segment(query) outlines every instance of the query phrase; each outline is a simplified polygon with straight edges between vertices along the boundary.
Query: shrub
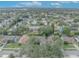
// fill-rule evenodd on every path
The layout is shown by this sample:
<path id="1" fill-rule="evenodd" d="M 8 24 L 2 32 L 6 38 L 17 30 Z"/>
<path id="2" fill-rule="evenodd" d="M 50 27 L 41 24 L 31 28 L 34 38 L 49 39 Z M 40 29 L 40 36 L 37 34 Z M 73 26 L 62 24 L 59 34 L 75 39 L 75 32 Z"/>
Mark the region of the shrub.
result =
<path id="1" fill-rule="evenodd" d="M 66 41 L 64 41 L 64 44 L 68 44 L 68 42 Z"/>
<path id="2" fill-rule="evenodd" d="M 70 36 L 74 36 L 75 33 L 71 31 L 69 35 Z"/>
<path id="3" fill-rule="evenodd" d="M 7 43 L 15 43 L 15 41 L 13 40 L 8 40 Z"/>
<path id="4" fill-rule="evenodd" d="M 79 35 L 79 32 L 75 32 L 75 35 Z"/>

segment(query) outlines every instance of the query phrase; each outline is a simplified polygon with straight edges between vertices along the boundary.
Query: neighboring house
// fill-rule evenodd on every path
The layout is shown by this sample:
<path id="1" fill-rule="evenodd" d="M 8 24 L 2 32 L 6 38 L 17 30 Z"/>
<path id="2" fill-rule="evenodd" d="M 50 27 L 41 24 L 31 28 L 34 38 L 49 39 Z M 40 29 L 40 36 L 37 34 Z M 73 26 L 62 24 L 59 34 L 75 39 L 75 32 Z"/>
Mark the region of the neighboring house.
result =
<path id="1" fill-rule="evenodd" d="M 31 23 L 32 25 L 36 25 L 37 23 L 36 19 L 35 21 L 34 19 Z"/>
<path id="2" fill-rule="evenodd" d="M 42 36 L 34 36 L 34 39 L 36 39 L 36 41 L 39 40 L 40 45 L 45 44 L 47 43 L 45 42 L 51 43 L 53 41 L 51 36 L 50 35 L 46 41 L 46 38 Z M 25 35 L 24 35 L 20 38 L 19 43 L 22 44 L 26 44 L 28 42 L 29 36 Z"/>
<path id="3" fill-rule="evenodd" d="M 37 39 L 38 39 L 40 44 L 40 45 L 53 42 L 53 39 L 52 41 L 53 37 L 51 36 L 50 35 L 47 39 L 43 36 L 34 36 L 36 40 Z"/>
<path id="4" fill-rule="evenodd" d="M 38 32 L 38 31 L 40 27 L 41 26 L 30 26 L 29 29 L 30 32 Z"/>
<path id="5" fill-rule="evenodd" d="M 74 43 L 75 41 L 76 40 L 72 37 L 66 36 L 63 37 L 64 41 L 65 42 L 70 43 Z"/>
<path id="6" fill-rule="evenodd" d="M 71 30 L 74 31 L 74 32 L 79 30 L 79 24 L 78 23 L 75 23 L 71 24 Z"/>
<path id="7" fill-rule="evenodd" d="M 21 44 L 25 44 L 28 40 L 30 38 L 26 35 L 23 35 L 19 40 L 20 45 Z"/>
<path id="8" fill-rule="evenodd" d="M 47 21 L 46 20 L 42 20 L 41 23 L 44 23 L 42 24 L 47 25 Z"/>
<path id="9" fill-rule="evenodd" d="M 17 42 L 19 40 L 20 36 L 2 36 L 1 41 L 1 43 L 4 43 L 8 41 L 9 40 L 13 40 L 11 41 Z"/>

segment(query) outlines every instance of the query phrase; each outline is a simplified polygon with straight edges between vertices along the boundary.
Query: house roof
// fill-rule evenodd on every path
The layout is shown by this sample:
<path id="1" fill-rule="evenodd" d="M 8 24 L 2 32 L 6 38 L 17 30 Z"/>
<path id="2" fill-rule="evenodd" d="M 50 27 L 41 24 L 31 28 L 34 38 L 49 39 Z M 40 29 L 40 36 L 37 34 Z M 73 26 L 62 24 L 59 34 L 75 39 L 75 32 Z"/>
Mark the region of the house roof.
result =
<path id="1" fill-rule="evenodd" d="M 11 40 L 14 38 L 19 39 L 21 37 L 19 36 L 2 36 L 2 39 Z"/>
<path id="2" fill-rule="evenodd" d="M 74 42 L 74 38 L 73 37 L 65 36 L 63 37 L 64 41 L 72 43 L 70 42 Z"/>
<path id="3" fill-rule="evenodd" d="M 29 37 L 26 35 L 24 35 L 20 38 L 19 43 L 24 44 L 28 41 Z"/>

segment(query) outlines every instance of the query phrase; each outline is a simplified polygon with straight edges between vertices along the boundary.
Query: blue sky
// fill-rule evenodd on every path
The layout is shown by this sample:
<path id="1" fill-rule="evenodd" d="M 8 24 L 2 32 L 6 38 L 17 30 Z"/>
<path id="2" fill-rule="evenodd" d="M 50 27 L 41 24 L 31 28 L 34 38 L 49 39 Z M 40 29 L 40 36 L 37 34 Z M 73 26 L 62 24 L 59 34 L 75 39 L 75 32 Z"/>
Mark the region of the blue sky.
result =
<path id="1" fill-rule="evenodd" d="M 79 8 L 79 1 L 0 1 L 0 7 L 33 7 L 46 8 Z"/>

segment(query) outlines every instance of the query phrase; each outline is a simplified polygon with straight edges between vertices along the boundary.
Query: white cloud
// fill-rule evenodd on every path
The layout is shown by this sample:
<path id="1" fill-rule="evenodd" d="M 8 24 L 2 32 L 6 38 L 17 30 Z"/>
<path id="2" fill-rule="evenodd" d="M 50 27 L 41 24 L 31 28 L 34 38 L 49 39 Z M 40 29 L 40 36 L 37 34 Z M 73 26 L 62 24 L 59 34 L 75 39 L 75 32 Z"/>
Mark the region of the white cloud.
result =
<path id="1" fill-rule="evenodd" d="M 55 3 L 57 2 L 53 3 L 55 2 L 51 3 L 51 5 L 62 5 L 59 3 Z"/>
<path id="2" fill-rule="evenodd" d="M 30 2 L 21 2 L 23 3 L 19 3 L 19 5 L 24 5 L 25 6 L 32 5 L 32 3 Z"/>
<path id="3" fill-rule="evenodd" d="M 43 4 L 41 2 L 33 1 L 31 2 L 22 2 L 16 5 L 16 6 L 20 6 L 23 7 L 21 6 L 26 7 L 24 6 L 28 7 L 30 7 L 34 6 L 32 7 L 37 6 L 41 6 Z"/>
<path id="4" fill-rule="evenodd" d="M 54 8 L 61 8 L 63 6 L 54 6 Z"/>
<path id="5" fill-rule="evenodd" d="M 72 1 L 72 3 L 79 3 L 79 1 Z"/>
<path id="6" fill-rule="evenodd" d="M 32 4 L 41 6 L 42 4 L 43 3 L 37 2 L 32 2 Z"/>
<path id="7" fill-rule="evenodd" d="M 62 4 L 58 2 L 55 2 L 51 3 L 52 7 L 57 8 L 61 8 L 62 6 Z"/>
<path id="8" fill-rule="evenodd" d="M 60 1 L 60 3 L 79 3 L 79 1 Z"/>
<path id="9" fill-rule="evenodd" d="M 60 1 L 60 3 L 71 3 L 71 1 Z"/>

